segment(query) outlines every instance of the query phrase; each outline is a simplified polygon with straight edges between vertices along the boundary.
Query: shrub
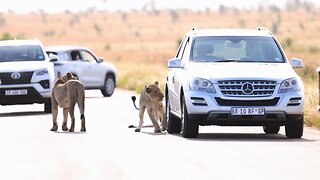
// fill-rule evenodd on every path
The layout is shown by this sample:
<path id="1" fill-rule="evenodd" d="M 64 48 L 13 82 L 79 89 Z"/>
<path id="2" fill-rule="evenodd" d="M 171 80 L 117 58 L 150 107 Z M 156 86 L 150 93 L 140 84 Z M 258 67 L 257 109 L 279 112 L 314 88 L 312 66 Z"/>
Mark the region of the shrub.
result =
<path id="1" fill-rule="evenodd" d="M 6 32 L 2 34 L 1 40 L 10 40 L 15 38 L 13 37 L 12 37 L 10 33 Z"/>
<path id="2" fill-rule="evenodd" d="M 95 23 L 94 26 L 94 28 L 97 34 L 100 34 L 102 30 L 100 26 L 99 25 Z"/>
<path id="3" fill-rule="evenodd" d="M 5 21 L 4 17 L 0 16 L 0 26 L 5 26 L 6 24 L 6 19 Z"/>
<path id="4" fill-rule="evenodd" d="M 104 48 L 106 51 L 112 50 L 111 49 L 111 45 L 110 44 L 106 44 Z"/>
<path id="5" fill-rule="evenodd" d="M 293 39 L 290 37 L 286 38 L 285 39 L 281 41 L 281 44 L 284 49 L 289 48 L 291 48 L 293 44 Z"/>
<path id="6" fill-rule="evenodd" d="M 171 19 L 173 23 L 178 21 L 179 17 L 179 14 L 174 10 L 170 10 Z"/>
<path id="7" fill-rule="evenodd" d="M 318 46 L 314 46 L 314 45 L 310 47 L 309 46 L 309 51 L 312 55 L 313 54 L 320 52 L 320 48 Z"/>

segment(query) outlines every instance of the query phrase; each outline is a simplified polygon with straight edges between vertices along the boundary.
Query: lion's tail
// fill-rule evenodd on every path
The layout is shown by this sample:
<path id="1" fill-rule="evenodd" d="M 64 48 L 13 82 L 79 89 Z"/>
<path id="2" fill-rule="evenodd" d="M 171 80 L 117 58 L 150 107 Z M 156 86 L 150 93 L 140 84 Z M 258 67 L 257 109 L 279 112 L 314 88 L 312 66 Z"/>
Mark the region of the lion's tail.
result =
<path id="1" fill-rule="evenodd" d="M 84 120 L 85 116 L 84 117 L 85 101 L 85 91 L 83 86 L 82 83 L 80 87 L 79 85 L 76 89 L 77 92 L 76 92 L 78 95 L 79 100 L 78 101 L 78 105 L 81 116 L 81 118 L 80 116 L 81 120 Z"/>
<path id="2" fill-rule="evenodd" d="M 139 109 L 136 105 L 135 103 L 136 99 L 135 95 L 134 97 L 133 95 L 131 98 L 134 106 L 138 111 Z"/>

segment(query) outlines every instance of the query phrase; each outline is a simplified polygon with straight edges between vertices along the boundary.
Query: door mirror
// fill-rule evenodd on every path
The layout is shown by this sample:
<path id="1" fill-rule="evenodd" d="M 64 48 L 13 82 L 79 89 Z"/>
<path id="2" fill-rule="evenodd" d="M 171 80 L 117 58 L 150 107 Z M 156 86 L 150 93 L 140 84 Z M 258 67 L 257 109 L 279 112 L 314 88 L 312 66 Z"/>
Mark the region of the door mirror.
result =
<path id="1" fill-rule="evenodd" d="M 170 59 L 168 62 L 168 67 L 171 68 L 183 68 L 182 61 L 181 59 L 177 58 L 172 58 L 174 59 Z"/>
<path id="2" fill-rule="evenodd" d="M 102 58 L 98 58 L 97 61 L 97 63 L 101 63 L 105 60 Z"/>
<path id="3" fill-rule="evenodd" d="M 293 58 L 291 59 L 292 63 L 293 64 L 291 64 L 293 68 L 302 68 L 303 66 L 303 61 L 301 59 L 295 58 Z"/>
<path id="4" fill-rule="evenodd" d="M 50 62 L 55 62 L 59 60 L 59 57 L 57 55 L 51 54 L 49 56 Z"/>

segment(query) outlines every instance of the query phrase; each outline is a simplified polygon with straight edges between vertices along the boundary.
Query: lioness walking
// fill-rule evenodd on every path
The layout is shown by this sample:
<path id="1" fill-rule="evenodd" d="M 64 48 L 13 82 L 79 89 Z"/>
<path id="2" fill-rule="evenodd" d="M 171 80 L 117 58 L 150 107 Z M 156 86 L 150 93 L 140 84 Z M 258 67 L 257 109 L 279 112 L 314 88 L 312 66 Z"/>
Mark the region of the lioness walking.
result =
<path id="1" fill-rule="evenodd" d="M 68 132 L 74 132 L 75 120 L 74 114 L 74 110 L 75 104 L 78 104 L 79 110 L 81 115 L 80 120 L 81 118 L 81 131 L 86 131 L 85 122 L 84 110 L 85 96 L 85 92 L 83 84 L 75 77 L 71 73 L 67 73 L 56 81 L 52 90 L 51 103 L 52 101 L 52 110 L 53 126 L 50 131 L 57 131 L 58 127 L 57 123 L 58 107 L 63 108 L 63 121 L 62 130 L 67 132 L 68 128 L 67 126 L 68 112 L 69 112 L 71 119 L 71 126 Z"/>

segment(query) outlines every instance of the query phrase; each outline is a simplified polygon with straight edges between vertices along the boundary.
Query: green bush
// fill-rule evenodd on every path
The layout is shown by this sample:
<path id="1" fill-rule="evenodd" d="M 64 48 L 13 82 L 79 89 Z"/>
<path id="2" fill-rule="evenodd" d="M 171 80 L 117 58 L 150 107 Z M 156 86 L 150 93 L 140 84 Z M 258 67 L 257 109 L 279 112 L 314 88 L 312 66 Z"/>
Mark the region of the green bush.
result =
<path id="1" fill-rule="evenodd" d="M 13 35 L 12 37 L 10 33 L 6 32 L 2 34 L 1 40 L 9 40 L 14 39 Z"/>

